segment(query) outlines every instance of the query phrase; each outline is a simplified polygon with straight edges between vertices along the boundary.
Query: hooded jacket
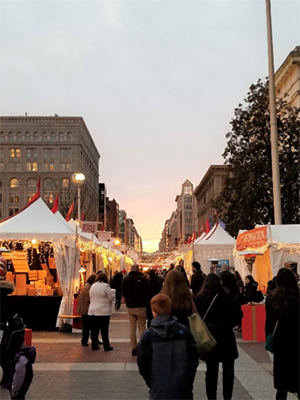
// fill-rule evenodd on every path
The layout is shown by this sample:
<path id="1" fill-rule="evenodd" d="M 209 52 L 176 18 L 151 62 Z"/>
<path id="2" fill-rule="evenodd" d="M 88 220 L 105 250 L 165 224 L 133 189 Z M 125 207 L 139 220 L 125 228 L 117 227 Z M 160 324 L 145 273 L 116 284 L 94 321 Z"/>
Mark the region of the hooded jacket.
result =
<path id="1" fill-rule="evenodd" d="M 23 347 L 16 352 L 13 359 L 12 364 L 12 377 L 11 392 L 18 392 L 23 395 L 27 392 L 32 381 L 33 375 L 33 370 L 32 365 L 35 361 L 36 357 L 36 347 L 26 346 L 28 347 Z"/>
<path id="2" fill-rule="evenodd" d="M 168 315 L 164 315 L 154 318 L 151 322 L 151 326 L 143 334 L 137 346 L 137 361 L 140 373 L 143 377 L 149 389 L 149 393 L 150 399 L 193 399 L 193 383 L 198 364 L 198 355 L 195 342 L 191 333 L 185 326 L 179 323 L 176 317 Z"/>

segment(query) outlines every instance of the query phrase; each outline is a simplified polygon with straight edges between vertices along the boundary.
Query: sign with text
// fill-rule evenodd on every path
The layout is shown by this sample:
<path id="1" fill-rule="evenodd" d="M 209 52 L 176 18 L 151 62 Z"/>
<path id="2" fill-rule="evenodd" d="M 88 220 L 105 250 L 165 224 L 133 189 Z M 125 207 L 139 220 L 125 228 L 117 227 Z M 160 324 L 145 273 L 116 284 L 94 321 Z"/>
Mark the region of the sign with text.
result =
<path id="1" fill-rule="evenodd" d="M 267 226 L 263 226 L 265 227 L 262 227 L 247 231 L 237 236 L 236 249 L 237 251 L 241 251 L 249 247 L 253 247 L 253 248 L 262 246 L 263 245 L 267 242 Z"/>
<path id="2" fill-rule="evenodd" d="M 97 233 L 97 226 L 98 224 L 94 222 L 90 222 L 82 221 L 81 224 L 81 231 L 84 233 L 88 233 L 93 234 Z"/>
<path id="3" fill-rule="evenodd" d="M 107 231 L 98 231 L 98 240 L 101 242 L 105 242 L 110 241 L 111 237 L 111 232 Z"/>

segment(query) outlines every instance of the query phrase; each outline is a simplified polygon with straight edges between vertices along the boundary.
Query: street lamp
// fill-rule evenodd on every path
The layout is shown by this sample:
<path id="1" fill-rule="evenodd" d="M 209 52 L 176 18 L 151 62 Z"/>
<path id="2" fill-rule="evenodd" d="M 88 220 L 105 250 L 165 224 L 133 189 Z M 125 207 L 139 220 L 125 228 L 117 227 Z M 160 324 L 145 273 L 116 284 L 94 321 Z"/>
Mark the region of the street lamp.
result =
<path id="1" fill-rule="evenodd" d="M 72 176 L 72 180 L 75 185 L 77 185 L 77 191 L 78 209 L 78 221 L 82 220 L 81 219 L 81 214 L 80 216 L 81 208 L 81 193 L 80 189 L 83 184 L 85 181 L 85 175 L 82 173 L 74 173 Z"/>

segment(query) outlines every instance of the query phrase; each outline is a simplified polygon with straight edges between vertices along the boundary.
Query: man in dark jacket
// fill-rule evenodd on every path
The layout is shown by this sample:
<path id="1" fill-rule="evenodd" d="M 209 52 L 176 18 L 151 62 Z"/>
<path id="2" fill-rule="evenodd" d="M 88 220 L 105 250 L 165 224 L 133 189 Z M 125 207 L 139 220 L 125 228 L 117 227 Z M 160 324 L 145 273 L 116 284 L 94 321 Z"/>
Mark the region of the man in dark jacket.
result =
<path id="1" fill-rule="evenodd" d="M 135 264 L 131 268 L 131 272 L 123 279 L 122 288 L 122 294 L 125 300 L 127 308 L 129 318 L 130 326 L 130 339 L 132 355 L 136 355 L 137 342 L 136 331 L 137 325 L 139 330 L 139 336 L 141 337 L 145 329 L 146 323 L 146 304 L 149 299 L 149 284 L 147 279 L 142 272 L 139 272 L 139 266 Z"/>
<path id="2" fill-rule="evenodd" d="M 206 275 L 202 272 L 200 263 L 196 261 L 194 261 L 193 263 L 192 261 L 193 274 L 191 278 L 191 287 L 194 297 L 196 297 L 203 285 Z"/>
<path id="3" fill-rule="evenodd" d="M 198 364 L 198 355 L 195 342 L 191 333 L 185 326 L 179 323 L 176 317 L 171 315 L 172 311 L 172 301 L 167 295 L 159 294 L 152 298 L 151 303 L 152 311 L 154 318 L 151 322 L 150 328 L 146 330 L 141 338 L 137 348 L 137 361 L 140 373 L 143 377 L 149 389 L 149 396 L 150 400 L 159 399 L 193 399 L 193 384 Z"/>

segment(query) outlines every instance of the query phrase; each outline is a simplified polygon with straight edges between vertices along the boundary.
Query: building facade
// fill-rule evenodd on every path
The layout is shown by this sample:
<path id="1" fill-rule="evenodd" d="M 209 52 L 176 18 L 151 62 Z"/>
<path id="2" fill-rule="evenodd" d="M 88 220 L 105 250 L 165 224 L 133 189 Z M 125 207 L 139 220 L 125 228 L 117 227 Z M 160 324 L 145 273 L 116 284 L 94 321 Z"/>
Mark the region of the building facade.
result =
<path id="1" fill-rule="evenodd" d="M 193 211 L 195 202 L 193 192 L 193 187 L 192 183 L 187 179 L 182 185 L 181 194 L 177 196 L 175 200 L 177 204 L 177 231 L 179 235 L 178 240 L 180 240 L 180 243 L 185 243 L 188 239 L 194 232 L 194 226 Z"/>
<path id="2" fill-rule="evenodd" d="M 37 183 L 39 178 L 41 196 L 50 208 L 59 192 L 59 209 L 61 213 L 65 217 L 72 202 L 74 202 L 74 217 L 77 217 L 77 188 L 72 181 L 72 174 L 80 172 L 85 175 L 85 182 L 81 188 L 81 210 L 84 215 L 84 219 L 97 221 L 98 217 L 99 199 L 99 189 L 98 185 L 99 175 L 99 162 L 100 156 L 89 131 L 82 117 L 31 117 L 27 116 L 21 117 L 0 117 L 0 179 L 1 183 L 0 192 L 0 218 L 4 219 L 18 211 L 25 206 L 37 190 Z"/>
<path id="3" fill-rule="evenodd" d="M 115 238 L 119 238 L 119 205 L 114 198 L 112 201 L 107 198 L 106 199 L 106 221 L 105 230 L 108 231 L 112 232 L 112 234 Z"/>
<path id="4" fill-rule="evenodd" d="M 205 224 L 208 218 L 215 216 L 216 212 L 212 205 L 212 201 L 216 199 L 217 196 L 219 196 L 224 187 L 225 181 L 228 171 L 228 165 L 211 165 L 207 171 L 203 178 L 199 184 L 193 192 L 196 200 L 197 219 L 197 223 L 196 230 L 201 233 L 204 229 Z"/>
<path id="5" fill-rule="evenodd" d="M 126 232 L 126 221 L 127 215 L 125 211 L 126 210 L 120 210 L 119 213 L 119 237 L 121 241 L 122 244 L 125 244 Z"/>
<path id="6" fill-rule="evenodd" d="M 105 183 L 99 183 L 99 215 L 98 220 L 100 223 L 100 229 L 102 229 L 104 230 L 106 226 L 106 204 L 107 192 L 106 188 Z"/>

